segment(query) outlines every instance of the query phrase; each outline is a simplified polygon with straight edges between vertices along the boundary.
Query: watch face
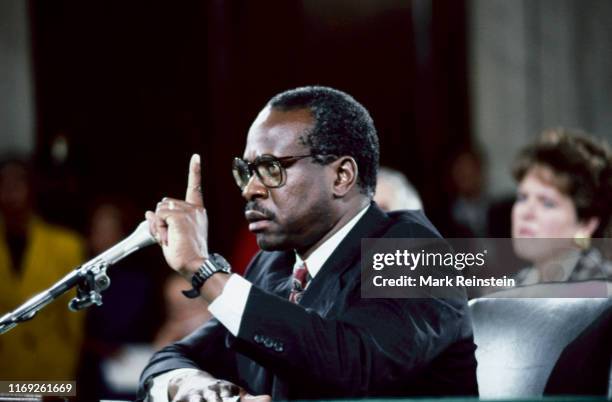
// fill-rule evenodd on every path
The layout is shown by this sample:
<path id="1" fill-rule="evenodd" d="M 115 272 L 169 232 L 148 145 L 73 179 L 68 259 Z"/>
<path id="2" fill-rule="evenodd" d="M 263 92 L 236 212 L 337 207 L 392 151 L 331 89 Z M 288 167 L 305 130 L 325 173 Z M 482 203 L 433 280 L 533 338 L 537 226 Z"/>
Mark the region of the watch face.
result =
<path id="1" fill-rule="evenodd" d="M 221 255 L 213 253 L 209 255 L 209 257 L 199 269 L 192 277 L 191 281 L 193 289 L 181 292 L 188 298 L 197 298 L 200 294 L 200 290 L 204 283 L 214 274 L 218 272 L 224 272 L 230 274 L 231 272 L 231 266 Z"/>
<path id="2" fill-rule="evenodd" d="M 214 264 L 223 271 L 227 272 L 231 272 L 231 266 L 227 260 L 222 256 L 221 255 L 216 253 L 212 253 L 210 256 L 211 259 Z"/>

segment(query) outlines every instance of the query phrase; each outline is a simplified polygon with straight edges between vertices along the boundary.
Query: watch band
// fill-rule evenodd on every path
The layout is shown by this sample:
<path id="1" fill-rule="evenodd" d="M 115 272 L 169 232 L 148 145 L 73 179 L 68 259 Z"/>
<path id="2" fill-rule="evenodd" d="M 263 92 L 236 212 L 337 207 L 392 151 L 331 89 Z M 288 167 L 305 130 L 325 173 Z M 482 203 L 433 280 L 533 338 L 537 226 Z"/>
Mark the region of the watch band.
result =
<path id="1" fill-rule="evenodd" d="M 211 276 L 218 272 L 231 273 L 231 267 L 227 261 L 219 254 L 213 253 L 204 262 L 191 278 L 192 289 L 181 291 L 187 298 L 195 298 L 201 295 L 200 289 Z"/>

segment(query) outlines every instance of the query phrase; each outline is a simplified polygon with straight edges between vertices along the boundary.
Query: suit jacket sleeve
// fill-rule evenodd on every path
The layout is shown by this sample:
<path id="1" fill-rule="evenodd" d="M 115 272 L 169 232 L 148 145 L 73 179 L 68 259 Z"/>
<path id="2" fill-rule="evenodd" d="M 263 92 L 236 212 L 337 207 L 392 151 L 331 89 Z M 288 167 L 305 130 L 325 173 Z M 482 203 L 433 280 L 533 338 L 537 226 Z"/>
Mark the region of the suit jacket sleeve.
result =
<path id="1" fill-rule="evenodd" d="M 313 282 L 313 289 L 307 290 L 301 302 L 305 306 L 297 305 L 257 286 L 252 286 L 237 338 L 230 337 L 232 349 L 260 364 L 293 389 L 299 389 L 299 397 L 345 397 L 371 395 L 403 395 L 409 389 L 418 395 L 417 388 L 427 382 L 438 357 L 445 353 L 448 360 L 448 350 L 460 350 L 455 346 L 465 344 L 473 361 L 473 354 L 469 313 L 464 293 L 454 298 L 443 299 L 433 297 L 417 299 L 370 299 L 361 297 L 360 239 L 368 237 L 438 237 L 437 233 L 430 224 L 419 221 L 426 219 L 421 215 L 407 215 L 411 222 L 390 226 L 375 215 L 383 215 L 376 208 L 372 208 L 334 252 Z M 261 282 L 253 277 L 255 285 Z"/>
<path id="2" fill-rule="evenodd" d="M 334 319 L 325 318 L 316 312 L 302 307 L 253 286 L 249 297 L 238 336 L 231 345 L 234 350 L 249 357 L 273 372 L 277 377 L 290 384 L 310 384 L 315 394 L 335 395 L 345 397 L 380 393 L 393 394 L 393 388 L 405 387 L 406 383 L 420 376 L 429 363 L 452 343 L 459 339 L 465 322 L 465 302 L 439 299 L 361 299 L 358 286 L 354 291 L 350 305 L 342 315 Z"/>
<path id="3" fill-rule="evenodd" d="M 229 381 L 239 385 L 243 385 L 237 374 L 235 354 L 227 346 L 226 341 L 230 332 L 216 319 L 212 317 L 208 322 L 180 341 L 167 346 L 155 353 L 141 374 L 138 393 L 139 400 L 145 399 L 151 386 L 154 377 L 172 370 L 182 368 L 192 368 L 206 371 L 215 377 Z M 247 268 L 247 272 L 260 258 L 257 254 Z"/>
<path id="4" fill-rule="evenodd" d="M 141 375 L 139 391 L 139 398 L 144 398 L 150 388 L 152 379 L 156 376 L 168 371 L 181 368 L 192 368 L 206 371 L 217 378 L 237 382 L 235 363 L 232 352 L 225 347 L 225 340 L 228 333 L 224 326 L 215 319 L 211 319 L 207 323 L 179 342 L 170 345 L 162 349 L 154 355 Z"/>

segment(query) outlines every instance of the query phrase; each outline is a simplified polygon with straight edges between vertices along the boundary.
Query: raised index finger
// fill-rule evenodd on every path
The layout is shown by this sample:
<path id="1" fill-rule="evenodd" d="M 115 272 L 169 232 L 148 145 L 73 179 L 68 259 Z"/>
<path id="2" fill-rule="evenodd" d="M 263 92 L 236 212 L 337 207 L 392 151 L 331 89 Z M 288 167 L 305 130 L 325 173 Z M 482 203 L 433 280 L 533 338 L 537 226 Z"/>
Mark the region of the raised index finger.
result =
<path id="1" fill-rule="evenodd" d="M 203 201 L 201 187 L 201 165 L 200 156 L 197 154 L 193 154 L 190 161 L 188 179 L 188 183 L 186 192 L 185 201 L 189 203 L 194 205 L 203 207 Z"/>

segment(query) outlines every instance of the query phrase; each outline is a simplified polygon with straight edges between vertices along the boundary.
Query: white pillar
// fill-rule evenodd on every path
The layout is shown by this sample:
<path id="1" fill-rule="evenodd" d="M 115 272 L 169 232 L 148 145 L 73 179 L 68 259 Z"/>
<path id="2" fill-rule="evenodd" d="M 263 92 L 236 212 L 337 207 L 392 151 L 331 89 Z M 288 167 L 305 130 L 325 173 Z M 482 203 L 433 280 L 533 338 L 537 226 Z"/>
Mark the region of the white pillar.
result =
<path id="1" fill-rule="evenodd" d="M 28 154 L 32 152 L 34 145 L 34 104 L 27 6 L 28 2 L 21 0 L 1 0 L 0 5 L 0 153 L 17 152 Z"/>

